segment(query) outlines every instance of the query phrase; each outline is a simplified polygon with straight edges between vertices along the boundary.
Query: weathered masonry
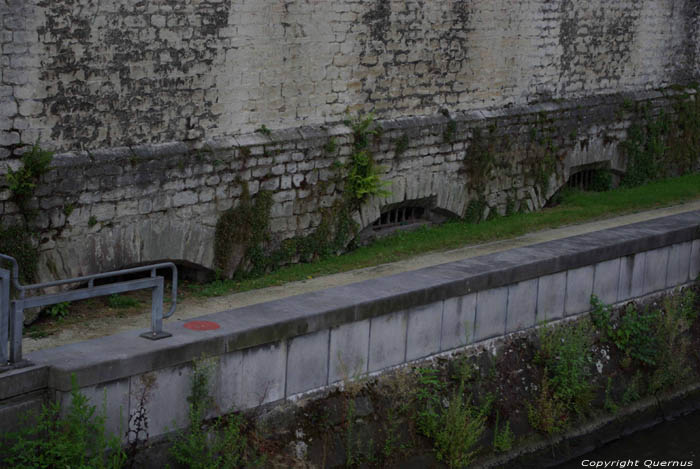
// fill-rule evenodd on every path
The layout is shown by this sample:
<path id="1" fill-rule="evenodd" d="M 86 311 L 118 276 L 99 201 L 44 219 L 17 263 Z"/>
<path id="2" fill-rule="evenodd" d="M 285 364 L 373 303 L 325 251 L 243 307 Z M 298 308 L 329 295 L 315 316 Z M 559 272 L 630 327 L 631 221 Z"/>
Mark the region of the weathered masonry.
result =
<path id="1" fill-rule="evenodd" d="M 354 138 L 343 120 L 373 110 L 385 133 L 372 139 L 372 149 L 392 195 L 370 200 L 350 214 L 358 233 L 397 209 L 442 217 L 537 209 L 575 173 L 600 166 L 622 175 L 629 165 L 618 144 L 641 107 L 653 117 L 663 109 L 672 116 L 677 99 L 692 99 L 673 85 L 690 85 L 700 74 L 700 6 L 693 0 L 505 0 L 373 1 L 186 0 L 180 1 L 0 0 L 0 224 L 6 227 L 21 223 L 22 216 L 3 175 L 19 166 L 27 143 L 57 151 L 50 171 L 43 176 L 28 209 L 40 209 L 31 227 L 40 245 L 39 279 L 46 280 L 104 271 L 148 261 L 170 259 L 213 268 L 215 223 L 226 209 L 239 204 L 246 186 L 250 194 L 271 193 L 268 217 L 272 246 L 316 232 L 343 197 L 345 171 Z"/>
<path id="2" fill-rule="evenodd" d="M 689 284 L 700 276 L 700 212 L 696 211 L 446 264 L 200 317 L 217 323 L 222 327 L 211 331 L 193 331 L 176 322 L 165 326 L 174 336 L 155 342 L 143 340 L 135 331 L 27 354 L 34 366 L 0 374 L 0 431 L 7 431 L 20 413 L 53 398 L 68 405 L 72 375 L 83 393 L 99 406 L 105 398 L 109 430 L 126 429 L 127 418 L 136 410 L 144 386 L 149 386 L 152 397 L 147 404 L 150 437 L 154 438 L 186 425 L 193 362 L 207 356 L 215 361 L 213 391 L 217 412 L 223 413 L 277 402 L 342 381 L 345 377 L 373 373 L 532 327 L 541 322 L 576 316 L 589 310 L 591 293 L 612 305 Z"/>

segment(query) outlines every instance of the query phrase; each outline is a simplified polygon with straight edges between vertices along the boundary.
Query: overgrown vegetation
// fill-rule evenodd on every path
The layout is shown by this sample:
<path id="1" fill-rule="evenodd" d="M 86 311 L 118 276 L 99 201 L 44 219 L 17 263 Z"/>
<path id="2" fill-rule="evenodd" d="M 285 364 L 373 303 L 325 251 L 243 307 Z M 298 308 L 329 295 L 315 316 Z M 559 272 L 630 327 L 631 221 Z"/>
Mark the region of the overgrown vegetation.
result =
<path id="1" fill-rule="evenodd" d="M 345 379 L 342 389 L 298 407 L 290 419 L 257 422 L 238 413 L 208 420 L 207 415 L 214 409 L 211 382 L 216 361 L 199 359 L 194 364 L 189 401 L 189 426 L 170 441 L 169 454 L 174 467 L 205 469 L 268 466 L 277 467 L 301 467 L 304 463 L 325 467 L 388 467 L 417 461 L 426 467 L 440 462 L 451 468 L 471 467 L 493 456 L 517 450 L 522 443 L 558 435 L 603 412 L 616 412 L 638 399 L 677 389 L 697 376 L 700 360 L 695 352 L 700 346 L 700 335 L 698 291 L 700 284 L 649 303 L 615 310 L 592 297 L 592 316 L 540 328 L 536 333 L 507 338 L 497 353 L 484 349 L 435 360 L 399 370 L 382 377 Z M 147 390 L 140 398 L 139 410 L 130 417 L 129 447 L 138 449 L 126 452 L 119 447 L 115 438 L 104 435 L 104 416 L 96 413 L 74 386 L 72 410 L 61 419 L 57 405 L 45 408 L 37 426 L 5 437 L 0 452 L 11 467 L 123 467 L 134 462 L 143 446 L 135 435 L 148 433 L 148 417 L 144 412 Z M 276 427 L 280 421 L 286 421 L 288 427 Z M 653 318 L 657 327 L 648 327 Z"/>
<path id="2" fill-rule="evenodd" d="M 187 429 L 178 433 L 170 448 L 170 454 L 174 461 L 183 467 L 190 469 L 233 469 L 241 467 L 257 467 L 264 461 L 258 458 L 251 452 L 245 432 L 245 426 L 242 416 L 233 414 L 207 421 L 206 416 L 213 404 L 210 385 L 214 362 L 210 360 L 199 360 L 194 363 L 189 401 L 189 420 Z"/>
<path id="3" fill-rule="evenodd" d="M 392 262 L 431 251 L 453 249 L 467 245 L 514 237 L 533 231 L 614 216 L 646 209 L 655 208 L 700 198 L 700 174 L 692 174 L 658 182 L 635 188 L 621 188 L 601 193 L 568 191 L 562 194 L 560 204 L 555 207 L 532 213 L 516 213 L 508 217 L 500 217 L 477 224 L 471 222 L 484 213 L 486 201 L 476 201 L 470 204 L 468 214 L 473 213 L 473 219 L 468 218 L 410 232 L 403 231 L 376 241 L 370 245 L 360 247 L 339 257 L 325 256 L 320 253 L 337 253 L 330 248 L 304 258 L 313 262 L 292 265 L 269 271 L 263 276 L 239 277 L 233 280 L 221 280 L 202 286 L 192 285 L 192 289 L 199 294 L 213 296 L 271 286 L 304 279 Z M 349 217 L 349 210 L 338 216 L 333 216 L 333 208 L 327 219 L 328 227 L 317 231 L 318 241 L 289 240 L 286 244 L 296 249 L 300 246 L 309 246 L 309 251 L 325 239 L 339 246 L 344 242 L 342 233 L 349 233 L 351 239 L 354 235 L 355 224 Z M 335 223 L 342 224 L 341 229 L 335 228 L 337 235 L 330 235 Z M 346 206 L 338 204 L 337 209 L 347 210 Z"/>
<path id="4" fill-rule="evenodd" d="M 346 163 L 334 166 L 339 171 L 333 183 L 339 186 L 344 185 L 342 197 L 338 198 L 328 207 L 321 209 L 321 221 L 313 232 L 305 236 L 298 236 L 283 240 L 274 248 L 270 228 L 270 211 L 274 203 L 269 192 L 261 191 L 252 199 L 246 183 L 242 183 L 242 193 L 238 205 L 224 212 L 217 222 L 215 237 L 215 262 L 222 278 L 209 287 L 207 291 L 219 291 L 226 281 L 234 278 L 238 280 L 262 275 L 292 262 L 308 262 L 341 253 L 354 238 L 357 232 L 356 224 L 352 218 L 352 211 L 358 209 L 370 196 L 385 196 L 390 194 L 384 188 L 387 183 L 381 180 L 379 167 L 375 164 L 370 148 L 372 139 L 381 135 L 381 127 L 376 125 L 373 113 L 346 121 L 353 131 L 353 151 Z M 326 182 L 319 182 L 311 189 L 313 196 L 319 199 L 326 187 Z M 329 154 L 336 153 L 337 143 L 332 137 L 323 148 Z"/>
<path id="5" fill-rule="evenodd" d="M 641 103 L 629 104 L 623 108 L 632 112 L 633 123 L 628 130 L 628 138 L 621 144 L 627 159 L 627 172 L 622 181 L 623 186 L 633 187 L 665 177 L 687 174 L 695 169 L 700 151 L 700 100 L 685 93 L 675 95 L 674 112 L 670 114 L 662 110 L 657 115 L 653 115 L 650 103 Z"/>
<path id="6" fill-rule="evenodd" d="M 348 161 L 345 165 L 345 192 L 348 202 L 356 209 L 371 196 L 386 196 L 391 193 L 383 188 L 388 184 L 380 179 L 381 168 L 376 165 L 370 148 L 371 138 L 381 136 L 382 128 L 376 124 L 374 115 L 370 113 L 364 116 L 358 116 L 353 119 L 346 120 L 346 124 L 351 127 L 353 134 L 353 151 Z"/>
<path id="7" fill-rule="evenodd" d="M 59 401 L 44 406 L 39 415 L 27 415 L 22 429 L 18 432 L 0 435 L 0 467 L 23 469 L 87 468 L 94 469 L 116 469 L 124 467 L 126 463 L 126 455 L 121 446 L 118 436 L 108 435 L 105 429 L 105 408 L 98 412 L 97 408 L 89 404 L 87 397 L 78 391 L 76 380 L 73 376 L 70 396 L 71 402 L 66 414 L 62 417 Z"/>
<path id="8" fill-rule="evenodd" d="M 30 203 L 41 178 L 49 169 L 53 156 L 52 152 L 41 149 L 37 143 L 23 154 L 21 159 L 22 165 L 18 170 L 7 169 L 6 182 L 12 196 L 12 200 L 19 209 L 23 222 L 10 226 L 0 224 L 0 253 L 10 254 L 18 260 L 21 278 L 24 283 L 31 283 L 36 279 L 38 256 L 38 245 L 35 232 L 31 224 L 37 213 Z"/>
<path id="9" fill-rule="evenodd" d="M 28 203 L 33 198 L 35 190 L 40 179 L 49 169 L 53 156 L 53 152 L 41 149 L 37 143 L 28 151 L 21 156 L 22 165 L 18 170 L 14 171 L 10 168 L 6 176 L 8 186 L 12 194 L 12 199 L 18 206 L 27 223 L 35 214 L 35 211 L 29 208 Z"/>

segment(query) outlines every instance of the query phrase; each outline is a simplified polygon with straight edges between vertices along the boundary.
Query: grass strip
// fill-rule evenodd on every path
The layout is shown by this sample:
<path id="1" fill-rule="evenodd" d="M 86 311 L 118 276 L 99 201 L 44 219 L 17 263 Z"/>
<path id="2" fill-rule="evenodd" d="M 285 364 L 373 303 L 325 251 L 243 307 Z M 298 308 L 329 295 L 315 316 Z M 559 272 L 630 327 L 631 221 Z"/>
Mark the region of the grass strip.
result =
<path id="1" fill-rule="evenodd" d="M 479 224 L 456 221 L 408 232 L 399 232 L 340 256 L 324 258 L 311 263 L 297 264 L 281 268 L 263 276 L 238 280 L 219 280 L 203 285 L 191 285 L 190 290 L 197 295 L 208 297 L 274 286 L 324 275 L 338 273 L 397 261 L 425 253 L 453 249 L 469 245 L 516 237 L 531 232 L 601 219 L 700 199 L 700 174 L 696 173 L 632 188 L 620 188 L 605 192 L 564 192 L 560 205 L 536 212 L 499 217 Z"/>

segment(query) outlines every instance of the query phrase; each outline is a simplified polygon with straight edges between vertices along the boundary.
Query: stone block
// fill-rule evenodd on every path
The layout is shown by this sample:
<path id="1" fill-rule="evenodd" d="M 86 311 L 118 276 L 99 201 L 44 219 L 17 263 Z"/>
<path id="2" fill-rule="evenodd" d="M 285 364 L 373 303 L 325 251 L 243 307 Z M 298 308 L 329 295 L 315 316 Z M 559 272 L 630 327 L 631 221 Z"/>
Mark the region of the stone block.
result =
<path id="1" fill-rule="evenodd" d="M 644 279 L 644 294 L 647 294 L 659 291 L 664 289 L 666 285 L 667 272 L 668 268 L 668 261 L 670 249 L 669 247 L 664 247 L 646 252 L 646 257 Z"/>
<path id="2" fill-rule="evenodd" d="M 443 301 L 418 307 L 411 309 L 408 313 L 406 348 L 406 360 L 409 361 L 425 357 L 438 352 L 440 348 L 443 308 Z"/>
<path id="3" fill-rule="evenodd" d="M 621 259 L 620 274 L 618 292 L 618 302 L 624 301 L 644 295 L 644 277 L 646 258 L 646 253 L 642 252 L 631 256 L 627 256 Z"/>
<path id="4" fill-rule="evenodd" d="M 405 360 L 406 344 L 407 322 L 407 313 L 404 311 L 371 318 L 369 358 L 369 372 L 373 372 L 403 363 Z"/>
<path id="5" fill-rule="evenodd" d="M 285 388 L 286 360 L 287 346 L 283 341 L 230 353 L 221 357 L 219 371 L 216 382 L 214 397 L 219 408 L 224 412 L 248 409 L 262 404 L 276 401 L 284 398 Z"/>
<path id="6" fill-rule="evenodd" d="M 329 335 L 330 331 L 328 329 L 293 338 L 289 342 L 287 366 L 287 375 L 286 396 L 308 391 L 328 384 Z"/>
<path id="7" fill-rule="evenodd" d="M 565 316 L 570 316 L 579 314 L 590 310 L 590 299 L 593 292 L 594 266 L 587 266 L 567 271 L 567 281 L 565 307 Z"/>
<path id="8" fill-rule="evenodd" d="M 187 426 L 189 422 L 189 405 L 187 398 L 191 395 L 192 365 L 182 365 L 130 377 L 130 387 L 132 396 L 140 396 L 145 390 L 152 396 L 147 401 L 145 407 L 149 420 L 149 437 L 155 437 Z M 130 414 L 136 410 L 137 399 L 133 399 L 129 410 Z"/>
<path id="9" fill-rule="evenodd" d="M 470 294 L 465 296 L 455 298 L 451 298 L 444 301 L 443 312 L 443 319 L 441 335 L 441 351 L 449 350 L 470 344 L 474 339 L 474 332 L 476 308 L 476 294 Z"/>
<path id="10" fill-rule="evenodd" d="M 692 243 L 690 259 L 690 280 L 696 280 L 700 275 L 700 240 L 694 240 Z"/>
<path id="11" fill-rule="evenodd" d="M 355 377 L 366 372 L 368 368 L 370 320 L 366 320 L 342 325 L 331 329 L 330 346 L 329 383 L 334 383 L 343 380 Z"/>
<path id="12" fill-rule="evenodd" d="M 692 242 L 687 242 L 675 244 L 670 247 L 666 285 L 667 289 L 687 283 L 689 278 Z"/>
<path id="13" fill-rule="evenodd" d="M 497 288 L 478 292 L 476 303 L 475 341 L 479 341 L 504 334 L 506 329 L 507 306 L 508 294 L 508 287 Z"/>
<path id="14" fill-rule="evenodd" d="M 553 274 L 539 277 L 537 299 L 536 322 L 539 323 L 563 318 L 566 294 L 566 284 L 567 272 L 561 272 Z"/>
<path id="15" fill-rule="evenodd" d="M 616 303 L 618 297 L 620 269 L 621 269 L 621 263 L 620 258 L 602 262 L 595 265 L 593 292 L 600 300 L 607 304 L 612 304 Z"/>
<path id="16" fill-rule="evenodd" d="M 529 328 L 535 326 L 538 294 L 538 279 L 532 279 L 508 286 L 508 301 L 506 327 L 506 332 L 509 333 Z"/>

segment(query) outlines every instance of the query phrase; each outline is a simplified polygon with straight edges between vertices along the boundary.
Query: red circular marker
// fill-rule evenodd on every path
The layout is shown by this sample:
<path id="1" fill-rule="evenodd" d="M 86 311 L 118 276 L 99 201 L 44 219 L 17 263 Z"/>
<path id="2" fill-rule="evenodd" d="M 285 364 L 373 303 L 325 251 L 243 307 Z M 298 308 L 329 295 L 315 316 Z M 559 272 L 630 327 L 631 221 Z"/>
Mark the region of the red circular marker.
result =
<path id="1" fill-rule="evenodd" d="M 220 324 L 210 321 L 190 321 L 186 323 L 185 322 L 184 327 L 188 329 L 198 331 L 202 331 L 215 330 L 220 328 Z"/>

